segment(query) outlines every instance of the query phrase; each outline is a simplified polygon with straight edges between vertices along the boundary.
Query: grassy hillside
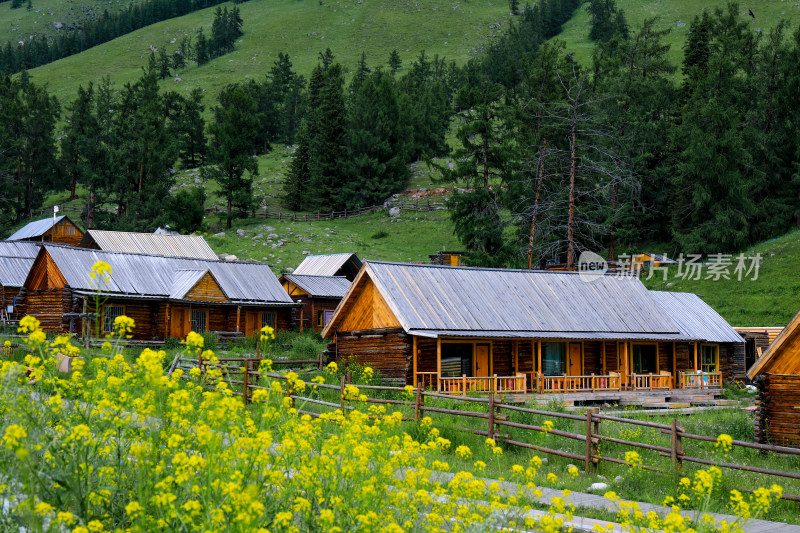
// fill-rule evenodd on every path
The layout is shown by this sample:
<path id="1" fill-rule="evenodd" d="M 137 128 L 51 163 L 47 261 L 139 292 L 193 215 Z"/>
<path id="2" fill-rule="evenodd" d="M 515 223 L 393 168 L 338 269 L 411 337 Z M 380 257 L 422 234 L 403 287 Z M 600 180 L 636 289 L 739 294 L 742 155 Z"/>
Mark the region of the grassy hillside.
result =
<path id="1" fill-rule="evenodd" d="M 632 29 L 638 28 L 645 19 L 656 16 L 660 18 L 660 29 L 670 28 L 671 32 L 666 41 L 671 45 L 670 56 L 674 65 L 679 66 L 682 60 L 682 47 L 688 35 L 691 23 L 695 15 L 701 13 L 703 9 L 725 8 L 728 2 L 724 0 L 661 0 L 654 2 L 643 2 L 639 0 L 616 0 L 618 5 L 625 13 L 628 23 Z M 796 29 L 800 19 L 800 0 L 752 0 L 740 3 L 740 14 L 757 30 L 767 32 L 782 19 L 788 20 L 792 30 Z M 569 22 L 565 24 L 562 33 L 555 38 L 567 42 L 567 49 L 573 52 L 585 63 L 589 63 L 594 44 L 589 38 L 590 19 L 587 1 Z M 748 9 L 753 11 L 755 19 L 749 16 Z"/>
<path id="2" fill-rule="evenodd" d="M 31 34 L 35 33 L 50 36 L 56 35 L 60 32 L 68 31 L 69 27 L 79 27 L 84 21 L 97 19 L 106 9 L 110 13 L 123 9 L 132 3 L 138 3 L 138 0 L 131 1 L 125 0 L 32 0 L 32 8 L 30 12 L 26 8 L 10 9 L 11 1 L 0 3 L 0 38 L 3 45 L 8 39 L 19 40 L 27 40 Z M 56 28 L 57 24 L 64 25 L 60 28 Z"/>
<path id="3" fill-rule="evenodd" d="M 754 246 L 743 252 L 746 257 L 761 254 L 762 259 L 757 280 L 751 280 L 752 275 L 738 281 L 731 268 L 730 280 L 720 279 L 682 280 L 677 278 L 677 268 L 671 268 L 666 283 L 660 279 L 645 280 L 646 274 L 641 278 L 650 289 L 690 292 L 698 294 L 730 323 L 735 326 L 784 326 L 800 309 L 800 280 L 798 265 L 800 265 L 800 229 Z M 703 269 L 702 277 L 707 278 L 707 272 Z"/>
<path id="4" fill-rule="evenodd" d="M 422 51 L 463 62 L 479 51 L 488 40 L 507 29 L 510 17 L 507 0 L 473 2 L 421 0 L 355 0 L 342 2 L 310 0 L 251 0 L 240 5 L 245 33 L 234 52 L 216 59 L 201 67 L 192 66 L 178 75 L 182 81 L 167 80 L 164 86 L 184 92 L 201 86 L 209 93 L 206 102 L 213 102 L 223 85 L 250 77 L 259 79 L 266 74 L 280 52 L 288 52 L 296 70 L 307 76 L 317 61 L 318 53 L 329 47 L 348 71 L 354 67 L 362 51 L 367 52 L 369 65 L 385 64 L 392 49 L 398 48 L 405 67 Z M 201 27 L 209 34 L 214 9 L 208 9 L 152 25 L 81 53 L 30 71 L 35 81 L 48 83 L 51 91 L 62 101 L 73 100 L 79 85 L 109 75 L 117 84 L 135 80 L 140 74 L 150 52 L 150 46 L 160 47 L 166 44 L 169 52 L 176 46 L 170 42 L 195 33 Z M 499 22 L 501 28 L 488 27 Z"/>

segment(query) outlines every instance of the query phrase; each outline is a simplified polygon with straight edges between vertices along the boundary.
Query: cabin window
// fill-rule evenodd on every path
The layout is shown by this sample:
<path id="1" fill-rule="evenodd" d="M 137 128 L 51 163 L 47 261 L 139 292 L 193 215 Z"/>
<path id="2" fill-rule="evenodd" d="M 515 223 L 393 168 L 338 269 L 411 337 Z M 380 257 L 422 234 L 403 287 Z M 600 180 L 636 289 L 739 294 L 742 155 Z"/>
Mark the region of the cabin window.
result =
<path id="1" fill-rule="evenodd" d="M 276 316 L 275 312 L 263 312 L 261 315 L 261 328 L 268 326 L 276 330 Z"/>
<path id="2" fill-rule="evenodd" d="M 541 370 L 543 374 L 548 376 L 563 375 L 566 373 L 567 355 L 567 347 L 565 342 L 541 342 L 542 367 Z"/>
<path id="3" fill-rule="evenodd" d="M 205 333 L 207 330 L 208 313 L 204 310 L 191 310 L 191 330 L 197 333 Z"/>
<path id="4" fill-rule="evenodd" d="M 473 366 L 472 362 L 473 356 L 473 345 L 468 343 L 442 343 L 441 348 L 441 377 L 460 377 L 464 375 L 471 376 L 473 373 Z"/>
<path id="5" fill-rule="evenodd" d="M 657 345 L 653 344 L 632 344 L 632 372 L 639 374 L 659 373 L 658 366 Z"/>
<path id="6" fill-rule="evenodd" d="M 114 333 L 114 322 L 117 317 L 124 315 L 124 306 L 118 305 L 107 305 L 103 307 L 103 333 Z"/>
<path id="7" fill-rule="evenodd" d="M 317 313 L 317 321 L 316 323 L 318 327 L 323 327 L 325 324 L 325 311 L 323 310 L 318 310 Z"/>
<path id="8" fill-rule="evenodd" d="M 701 370 L 704 372 L 718 372 L 718 364 L 719 354 L 717 345 L 701 345 Z"/>

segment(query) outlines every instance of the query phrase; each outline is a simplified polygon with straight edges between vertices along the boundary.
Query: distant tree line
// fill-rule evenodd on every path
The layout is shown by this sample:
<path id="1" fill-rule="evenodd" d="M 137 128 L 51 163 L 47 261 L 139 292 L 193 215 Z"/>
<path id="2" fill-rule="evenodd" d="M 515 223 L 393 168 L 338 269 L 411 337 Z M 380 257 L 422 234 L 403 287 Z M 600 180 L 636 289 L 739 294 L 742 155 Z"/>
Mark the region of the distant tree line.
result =
<path id="1" fill-rule="evenodd" d="M 111 15 L 106 9 L 98 19 L 85 22 L 79 30 L 61 32 L 54 37 L 36 34 L 30 39 L 20 42 L 8 40 L 0 49 L 0 74 L 10 74 L 34 68 L 78 53 L 136 30 L 158 22 L 183 15 L 220 4 L 223 0 L 145 0 L 141 2 L 131 3 L 127 8 Z"/>
<path id="2" fill-rule="evenodd" d="M 480 58 L 470 61 L 464 68 L 466 82 L 456 95 L 458 149 L 453 153 L 454 168 L 442 167 L 444 179 L 468 192 L 455 194 L 449 206 L 457 234 L 475 263 L 502 266 L 537 266 L 547 259 L 572 264 L 583 249 L 606 253 L 613 259 L 622 248 L 651 243 L 668 243 L 676 253 L 730 253 L 788 230 L 800 221 L 800 82 L 800 27 L 790 34 L 785 21 L 762 35 L 734 4 L 695 16 L 683 53 L 682 77 L 676 77 L 664 39 L 670 30 L 661 28 L 656 18 L 630 29 L 614 0 L 591 0 L 589 4 L 595 46 L 590 66 L 579 65 L 561 41 L 545 41 L 543 5 L 525 8 L 508 34 Z"/>

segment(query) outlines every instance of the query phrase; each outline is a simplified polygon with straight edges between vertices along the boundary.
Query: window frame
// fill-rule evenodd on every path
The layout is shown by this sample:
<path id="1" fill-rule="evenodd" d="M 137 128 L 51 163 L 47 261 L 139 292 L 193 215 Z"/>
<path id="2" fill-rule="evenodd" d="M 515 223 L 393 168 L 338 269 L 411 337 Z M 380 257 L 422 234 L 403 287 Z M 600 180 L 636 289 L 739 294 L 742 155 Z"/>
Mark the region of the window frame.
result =
<path id="1" fill-rule="evenodd" d="M 705 343 L 700 345 L 699 358 L 699 370 L 705 373 L 713 373 L 720 372 L 719 359 L 719 344 Z M 714 370 L 705 370 L 705 367 L 711 365 L 706 365 L 703 360 L 703 348 L 712 348 L 714 352 Z"/>
<path id="2" fill-rule="evenodd" d="M 630 374 L 648 374 L 652 372 L 634 372 L 634 347 L 640 346 L 650 346 L 654 347 L 654 351 L 655 369 L 651 374 L 658 374 L 660 371 L 660 365 L 658 349 L 658 343 L 652 342 L 631 342 L 630 359 Z"/>
<path id="3" fill-rule="evenodd" d="M 106 334 L 114 333 L 114 319 L 119 316 L 124 316 L 126 313 L 124 304 L 103 304 L 102 315 L 103 333 Z M 106 310 L 110 308 L 120 308 L 121 312 L 117 315 L 114 316 L 110 323 L 110 328 L 106 330 L 106 316 L 107 318 Z"/>
<path id="4" fill-rule="evenodd" d="M 209 318 L 210 313 L 208 309 L 202 308 L 194 309 L 196 308 L 189 308 L 189 330 L 199 334 L 203 334 L 209 331 Z M 205 322 L 203 331 L 197 331 L 194 326 L 195 321 L 194 316 L 195 312 L 205 314 Z"/>
<path id="5" fill-rule="evenodd" d="M 268 325 L 274 329 L 272 330 L 277 330 L 277 313 L 274 311 L 262 311 L 260 314 L 260 321 L 261 325 L 259 331 Z M 272 320 L 272 324 L 270 324 L 264 319 L 271 314 Z"/>
<path id="6" fill-rule="evenodd" d="M 541 367 L 539 370 L 543 376 L 562 376 L 567 373 L 568 365 L 568 355 L 569 343 L 566 341 L 540 341 L 541 347 Z M 546 345 L 560 345 L 564 348 L 561 355 L 561 373 L 546 373 L 545 369 L 547 357 L 546 356 Z"/>

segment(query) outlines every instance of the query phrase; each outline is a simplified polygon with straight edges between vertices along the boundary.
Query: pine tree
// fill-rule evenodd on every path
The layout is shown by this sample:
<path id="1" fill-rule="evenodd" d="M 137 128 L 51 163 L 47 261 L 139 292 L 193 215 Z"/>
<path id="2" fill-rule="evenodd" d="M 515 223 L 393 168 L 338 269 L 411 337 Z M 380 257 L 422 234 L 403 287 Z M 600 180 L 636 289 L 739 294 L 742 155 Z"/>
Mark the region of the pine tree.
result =
<path id="1" fill-rule="evenodd" d="M 511 15 L 515 16 L 519 15 L 519 0 L 509 0 L 509 4 L 510 10 Z"/>
<path id="2" fill-rule="evenodd" d="M 209 127 L 210 142 L 209 165 L 206 169 L 205 176 L 216 180 L 220 187 L 220 193 L 227 203 L 227 211 L 224 216 L 228 228 L 232 227 L 232 220 L 247 216 L 254 206 L 252 185 L 254 176 L 258 176 L 258 162 L 253 156 L 252 141 L 257 135 L 259 127 L 256 104 L 253 98 L 239 86 L 233 85 L 225 88 L 220 96 L 219 103 L 213 110 L 214 118 Z"/>
<path id="3" fill-rule="evenodd" d="M 159 78 L 163 80 L 171 76 L 170 67 L 171 62 L 169 57 L 166 52 L 165 46 L 163 46 L 159 49 L 158 56 L 158 72 Z"/>
<path id="4" fill-rule="evenodd" d="M 296 142 L 295 149 L 286 181 L 284 187 L 284 202 L 289 209 L 296 210 L 302 210 L 310 207 L 309 202 L 311 177 L 310 164 L 310 140 L 305 122 L 302 122 L 296 136 Z"/>
<path id="5" fill-rule="evenodd" d="M 392 72 L 395 73 L 400 69 L 402 65 L 402 61 L 400 57 L 399 53 L 397 49 L 393 49 L 389 57 L 389 66 Z"/>
<path id="6" fill-rule="evenodd" d="M 362 51 L 362 53 L 355 71 L 349 88 L 349 92 L 351 95 L 356 93 L 367 78 L 368 75 L 371 71 L 366 62 L 366 53 Z"/>
<path id="7" fill-rule="evenodd" d="M 615 0 L 590 0 L 588 9 L 591 19 L 591 27 L 589 35 L 590 39 L 597 41 L 609 41 L 615 37 L 618 36 L 624 39 L 628 37 L 628 27 L 622 10 L 617 7 Z"/>
<path id="8" fill-rule="evenodd" d="M 319 106 L 315 111 L 314 126 L 316 130 L 311 138 L 311 189 L 315 197 L 315 205 L 320 209 L 326 210 L 340 208 L 344 206 L 339 193 L 346 179 L 343 171 L 342 162 L 346 140 L 345 122 L 346 112 L 343 87 L 344 83 L 341 65 L 336 63 L 330 65 L 324 72 L 319 94 Z"/>
<path id="9" fill-rule="evenodd" d="M 205 36 L 202 27 L 198 31 L 196 42 L 194 48 L 194 52 L 195 60 L 198 66 L 201 66 L 208 62 L 209 58 L 208 42 Z"/>

